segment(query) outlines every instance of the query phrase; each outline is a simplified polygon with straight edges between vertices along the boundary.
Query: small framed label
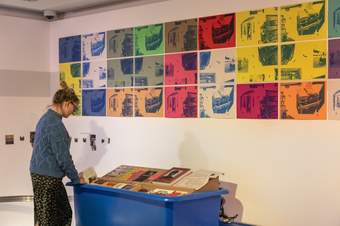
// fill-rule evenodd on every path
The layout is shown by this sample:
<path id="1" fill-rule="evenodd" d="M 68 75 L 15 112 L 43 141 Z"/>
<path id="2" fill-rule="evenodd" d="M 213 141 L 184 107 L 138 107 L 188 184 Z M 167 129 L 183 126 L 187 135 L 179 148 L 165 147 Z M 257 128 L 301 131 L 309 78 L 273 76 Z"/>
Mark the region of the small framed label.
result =
<path id="1" fill-rule="evenodd" d="M 14 143 L 14 135 L 5 135 L 5 144 L 8 145 L 13 145 Z"/>

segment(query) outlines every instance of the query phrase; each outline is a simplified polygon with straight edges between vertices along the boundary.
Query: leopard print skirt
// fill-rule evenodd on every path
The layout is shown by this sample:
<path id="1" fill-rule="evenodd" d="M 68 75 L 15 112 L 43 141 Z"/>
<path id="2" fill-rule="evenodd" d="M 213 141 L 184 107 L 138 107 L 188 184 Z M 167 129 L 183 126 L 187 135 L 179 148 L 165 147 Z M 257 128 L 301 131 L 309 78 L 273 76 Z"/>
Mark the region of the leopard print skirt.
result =
<path id="1" fill-rule="evenodd" d="M 32 181 L 34 198 L 34 225 L 45 226 L 71 226 L 72 216 L 72 210 L 69 203 L 67 194 L 64 186 L 61 179 L 53 177 L 40 175 L 31 173 L 31 177 Z"/>

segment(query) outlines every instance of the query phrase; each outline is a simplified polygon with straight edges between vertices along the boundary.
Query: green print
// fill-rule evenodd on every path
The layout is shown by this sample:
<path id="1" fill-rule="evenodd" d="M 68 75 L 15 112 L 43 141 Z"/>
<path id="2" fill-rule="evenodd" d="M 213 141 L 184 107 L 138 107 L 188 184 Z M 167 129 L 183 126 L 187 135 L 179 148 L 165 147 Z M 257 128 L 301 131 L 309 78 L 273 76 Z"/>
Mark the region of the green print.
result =
<path id="1" fill-rule="evenodd" d="M 163 24 L 156 24 L 158 25 L 154 25 L 139 27 L 135 28 L 135 55 L 138 56 L 145 55 L 162 54 L 164 53 L 164 49 L 163 28 Z"/>

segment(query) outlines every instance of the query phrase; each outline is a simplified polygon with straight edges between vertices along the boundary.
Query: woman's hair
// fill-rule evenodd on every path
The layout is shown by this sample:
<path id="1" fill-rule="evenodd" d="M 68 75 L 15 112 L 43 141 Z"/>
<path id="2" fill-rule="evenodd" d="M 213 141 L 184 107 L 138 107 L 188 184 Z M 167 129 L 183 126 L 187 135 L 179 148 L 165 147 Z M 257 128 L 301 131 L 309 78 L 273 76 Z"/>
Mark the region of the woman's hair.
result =
<path id="1" fill-rule="evenodd" d="M 54 95 L 53 100 L 53 104 L 61 104 L 66 101 L 70 101 L 75 103 L 79 103 L 79 99 L 75 93 L 73 89 L 68 87 L 65 81 L 61 81 L 60 83 L 61 89 L 58 90 Z"/>

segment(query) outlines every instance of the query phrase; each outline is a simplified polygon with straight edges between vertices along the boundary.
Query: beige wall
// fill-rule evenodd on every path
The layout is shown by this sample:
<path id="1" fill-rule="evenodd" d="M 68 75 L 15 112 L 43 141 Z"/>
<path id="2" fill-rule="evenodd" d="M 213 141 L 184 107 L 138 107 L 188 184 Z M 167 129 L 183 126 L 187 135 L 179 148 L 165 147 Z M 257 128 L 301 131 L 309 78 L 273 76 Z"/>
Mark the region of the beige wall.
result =
<path id="1" fill-rule="evenodd" d="M 34 130 L 35 124 L 42 112 L 44 112 L 50 100 L 50 83 L 49 60 L 49 25 L 47 22 L 4 16 L 0 16 L 0 25 L 1 29 L 0 36 L 0 134 L 0 177 L 3 178 L 0 188 L 0 196 L 13 195 L 23 195 L 32 193 L 28 169 L 31 152 L 31 147 L 29 143 L 29 132 Z M 5 145 L 5 134 L 15 134 L 15 145 Z M 24 136 L 26 141 L 19 141 L 19 136 Z"/>
<path id="2" fill-rule="evenodd" d="M 29 132 L 33 131 L 36 123 L 50 101 L 50 92 L 51 74 L 49 70 L 49 24 L 45 22 L 41 21 L 4 16 L 0 16 L 0 25 L 1 29 L 0 36 L 0 117 L 0 178 L 1 176 L 0 196 L 19 195 L 28 195 L 32 194 L 31 183 L 29 173 L 29 163 L 32 148 L 29 142 Z M 0 225 L 13 226 L 26 226 L 33 225 L 33 208 L 31 203 L 27 204 L 23 203 L 0 203 Z M 15 145 L 5 145 L 4 134 L 15 134 Z M 19 141 L 19 136 L 24 136 L 26 141 Z"/>
<path id="3" fill-rule="evenodd" d="M 30 20 L 30 19 L 17 18 L 8 16 L 1 16 L 0 25 L 1 29 L 0 38 L 0 69 L 23 71 L 48 71 L 49 67 L 49 49 L 48 45 L 49 41 L 49 24 L 43 21 Z"/>

